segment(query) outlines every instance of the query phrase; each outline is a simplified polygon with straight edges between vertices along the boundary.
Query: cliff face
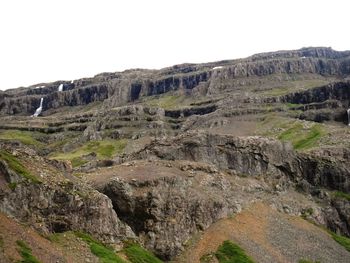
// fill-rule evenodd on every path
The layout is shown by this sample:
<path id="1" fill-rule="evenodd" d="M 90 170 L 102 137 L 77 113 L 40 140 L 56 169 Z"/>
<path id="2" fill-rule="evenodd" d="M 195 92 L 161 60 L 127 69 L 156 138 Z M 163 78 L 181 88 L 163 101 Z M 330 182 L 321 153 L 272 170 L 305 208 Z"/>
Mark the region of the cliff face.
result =
<path id="1" fill-rule="evenodd" d="M 269 200 L 280 209 L 287 209 L 291 214 L 305 214 L 305 205 L 301 203 L 297 205 L 294 199 L 284 200 L 281 204 L 277 196 L 281 193 L 288 193 L 295 187 L 316 196 L 321 196 L 322 207 L 314 206 L 315 214 L 309 215 L 319 223 L 345 235 L 349 234 L 350 229 L 347 222 L 348 212 L 344 212 L 350 201 L 334 199 L 324 193 L 323 189 L 350 192 L 350 171 L 346 162 L 333 162 L 310 155 L 297 153 L 287 144 L 258 137 L 241 138 L 208 134 L 187 133 L 172 140 L 155 141 L 140 151 L 128 157 L 120 167 L 94 173 L 91 180 L 97 189 L 105 194 L 112 200 L 114 208 L 121 219 L 129 225 L 144 244 L 158 255 L 165 259 L 171 259 L 184 249 L 186 241 L 195 234 L 208 228 L 212 223 L 236 213 L 243 207 L 257 200 Z"/>
<path id="2" fill-rule="evenodd" d="M 215 195 L 215 190 L 220 190 L 220 187 L 210 187 L 210 189 L 201 188 L 195 189 L 193 185 L 193 180 L 180 175 L 175 177 L 159 174 L 159 177 L 152 180 L 147 179 L 135 182 L 115 179 L 108 182 L 102 187 L 98 189 L 109 197 L 112 201 L 114 207 L 124 222 L 127 222 L 138 236 L 140 240 L 148 248 L 164 259 L 168 260 L 179 254 L 184 246 L 184 242 L 188 240 L 194 233 L 207 228 L 214 222 L 221 218 L 225 218 L 237 210 L 237 206 L 233 201 L 231 202 L 223 196 Z M 229 183 L 225 180 L 222 180 L 218 178 L 209 178 L 210 182 L 216 182 Z"/>
<path id="3" fill-rule="evenodd" d="M 27 115 L 33 113 L 40 103 L 40 97 L 44 97 L 44 111 L 65 106 L 78 106 L 108 99 L 105 103 L 108 107 L 116 107 L 136 100 L 142 97 L 163 94 L 168 92 L 181 90 L 184 94 L 219 94 L 223 88 L 227 88 L 226 81 L 232 81 L 237 86 L 243 86 L 250 82 L 249 78 L 283 74 L 298 75 L 309 74 L 338 77 L 350 74 L 350 61 L 348 52 L 338 52 L 331 49 L 316 48 L 314 49 L 307 49 L 291 52 L 279 52 L 254 56 L 246 59 L 220 62 L 210 64 L 186 65 L 169 68 L 158 71 L 138 70 L 132 70 L 119 73 L 106 73 L 98 75 L 93 78 L 76 80 L 72 83 L 64 81 L 35 86 L 24 89 L 6 91 L 0 97 L 0 113 L 5 114 L 14 114 Z M 64 84 L 64 92 L 57 92 L 59 84 Z M 223 66 L 223 68 L 213 69 L 214 66 Z"/>
<path id="4" fill-rule="evenodd" d="M 1 149 L 0 172 L 1 180 L 0 211 L 21 221 L 26 222 L 43 234 L 53 233 L 61 233 L 67 231 L 83 231 L 89 233 L 103 241 L 109 243 L 115 243 L 129 237 L 134 237 L 133 233 L 129 227 L 120 221 L 113 209 L 111 202 L 107 197 L 92 189 L 83 185 L 70 176 L 62 174 L 61 169 L 67 170 L 63 173 L 68 173 L 69 167 L 65 167 L 58 163 L 50 161 L 38 156 L 35 151 L 18 144 L 8 144 L 0 143 Z"/>
<path id="5" fill-rule="evenodd" d="M 341 102 L 345 106 L 349 105 L 350 97 L 350 82 L 339 82 L 335 83 L 301 92 L 297 92 L 287 95 L 282 98 L 282 102 L 288 102 L 296 104 L 303 104 L 318 103 L 323 102 L 327 100 L 337 100 Z"/>
<path id="6" fill-rule="evenodd" d="M 294 92 L 276 99 L 278 101 L 285 103 L 289 103 L 296 104 L 295 109 L 301 110 L 304 112 L 300 114 L 299 118 L 321 122 L 333 120 L 345 123 L 348 123 L 348 117 L 346 111 L 350 104 L 350 84 L 347 80 L 346 82 L 338 82 L 329 84 L 325 86 L 318 87 L 304 91 Z"/>
<path id="7" fill-rule="evenodd" d="M 348 166 L 349 156 L 345 160 L 336 162 L 320 157 L 303 153 L 298 154 L 292 149 L 291 145 L 260 137 L 243 137 L 245 138 L 209 134 L 187 133 L 176 138 L 172 141 L 168 141 L 152 144 L 143 151 L 139 152 L 134 158 L 139 159 L 146 159 L 152 154 L 163 160 L 187 160 L 215 165 L 220 170 L 227 170 L 235 174 L 239 174 L 248 176 L 263 175 L 267 175 L 277 177 L 286 176 L 295 182 L 305 180 L 314 187 L 326 187 L 333 190 L 338 190 L 346 192 L 350 192 L 350 171 Z"/>
<path id="8" fill-rule="evenodd" d="M 0 221 L 2 213 L 32 227 L 41 234 L 61 233 L 69 235 L 68 231 L 87 232 L 97 239 L 116 248 L 130 244 L 130 239 L 141 244 L 165 260 L 174 260 L 194 242 L 220 220 L 237 216 L 256 204 L 293 217 L 303 217 L 345 236 L 350 236 L 349 212 L 350 174 L 350 133 L 346 111 L 350 105 L 350 51 L 340 52 L 327 48 L 305 48 L 300 50 L 265 53 L 242 59 L 202 64 L 184 64 L 158 70 L 135 69 L 117 73 L 105 73 L 71 82 L 60 81 L 0 92 Z M 29 118 L 44 97 L 43 114 L 37 118 Z M 301 259 L 283 250 L 281 254 L 286 253 L 296 262 Z M 230 232 L 226 235 L 233 238 L 237 235 Z M 290 242 L 290 235 L 281 235 Z M 282 215 L 275 223 L 283 222 Z M 63 83 L 63 92 L 57 91 Z M 204 255 L 213 251 L 202 251 Z"/>

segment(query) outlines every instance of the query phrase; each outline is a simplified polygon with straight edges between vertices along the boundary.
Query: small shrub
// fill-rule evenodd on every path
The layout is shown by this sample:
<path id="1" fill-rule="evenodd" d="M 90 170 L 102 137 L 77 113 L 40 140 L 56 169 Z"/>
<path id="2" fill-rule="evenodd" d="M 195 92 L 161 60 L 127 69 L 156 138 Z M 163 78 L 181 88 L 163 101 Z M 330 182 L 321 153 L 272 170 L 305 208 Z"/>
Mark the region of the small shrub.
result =
<path id="1" fill-rule="evenodd" d="M 309 207 L 309 208 L 303 210 L 301 216 L 303 219 L 307 219 L 308 217 L 313 215 L 314 213 L 314 212 L 313 208 Z"/>
<path id="2" fill-rule="evenodd" d="M 237 245 L 232 242 L 227 240 L 223 242 L 223 243 L 218 249 L 215 254 L 216 257 L 220 263 L 254 263 L 254 262 L 250 257 L 246 255 L 243 249 L 242 249 Z"/>
<path id="3" fill-rule="evenodd" d="M 149 251 L 146 250 L 139 245 L 135 243 L 130 243 L 125 246 L 124 251 L 128 258 L 132 263 L 161 263 L 163 262 L 159 259 Z"/>
<path id="4" fill-rule="evenodd" d="M 24 241 L 18 240 L 16 242 L 19 247 L 19 252 L 22 257 L 22 260 L 20 261 L 17 262 L 19 263 L 40 263 L 40 261 L 33 256 L 32 253 L 32 249 L 28 247 L 28 246 Z"/>

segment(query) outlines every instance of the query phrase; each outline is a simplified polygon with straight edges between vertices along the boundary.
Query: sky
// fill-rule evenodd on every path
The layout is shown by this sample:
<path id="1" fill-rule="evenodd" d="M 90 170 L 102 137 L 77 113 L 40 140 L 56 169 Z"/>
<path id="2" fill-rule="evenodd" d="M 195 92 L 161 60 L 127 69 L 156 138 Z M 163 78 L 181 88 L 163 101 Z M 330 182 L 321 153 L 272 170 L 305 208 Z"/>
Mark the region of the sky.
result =
<path id="1" fill-rule="evenodd" d="M 0 90 L 59 80 L 71 80 L 84 77 L 91 77 L 99 73 L 121 71 L 131 68 L 145 68 L 156 69 L 183 63 L 197 63 L 245 57 L 262 52 L 291 49 L 313 46 L 324 46 L 339 50 L 350 50 L 349 18 L 350 2 L 346 0 L 292 0 L 155 0 L 0 0 Z"/>

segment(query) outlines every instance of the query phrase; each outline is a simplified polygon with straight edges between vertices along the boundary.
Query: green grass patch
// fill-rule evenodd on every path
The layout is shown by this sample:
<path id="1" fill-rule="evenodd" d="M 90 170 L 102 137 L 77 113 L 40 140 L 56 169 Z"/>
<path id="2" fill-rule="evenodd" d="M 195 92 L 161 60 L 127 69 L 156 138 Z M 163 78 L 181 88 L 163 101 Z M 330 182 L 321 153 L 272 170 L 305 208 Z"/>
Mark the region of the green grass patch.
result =
<path id="1" fill-rule="evenodd" d="M 289 108 L 293 108 L 301 106 L 302 104 L 287 103 L 286 103 L 285 105 Z"/>
<path id="2" fill-rule="evenodd" d="M 49 235 L 48 234 L 47 239 L 50 240 L 52 242 L 59 243 L 60 241 L 60 240 L 62 233 L 53 233 Z"/>
<path id="3" fill-rule="evenodd" d="M 123 251 L 124 251 L 128 258 L 132 263 L 161 263 L 164 262 L 159 259 L 152 253 L 143 248 L 139 245 L 135 243 L 131 243 L 127 245 L 126 246 Z"/>
<path id="4" fill-rule="evenodd" d="M 190 106 L 199 105 L 208 101 L 206 98 L 202 97 L 197 97 L 195 98 L 190 96 L 180 95 L 172 93 L 164 93 L 166 94 L 152 96 L 142 97 L 141 102 L 149 106 L 154 107 L 158 107 L 169 110 L 173 109 L 177 109 Z"/>
<path id="5" fill-rule="evenodd" d="M 343 236 L 337 234 L 333 232 L 328 230 L 328 231 L 334 240 L 342 246 L 348 251 L 350 252 L 350 238 Z"/>
<path id="6" fill-rule="evenodd" d="M 36 134 L 32 132 L 16 130 L 6 130 L 1 132 L 0 133 L 0 139 L 12 141 L 15 140 L 17 140 L 26 145 L 29 145 L 38 147 L 42 147 L 44 144 L 35 139 Z"/>
<path id="7" fill-rule="evenodd" d="M 51 158 L 59 160 L 71 160 L 73 167 L 79 166 L 87 162 L 87 161 L 80 157 L 87 155 L 93 152 L 97 154 L 97 158 L 100 160 L 112 158 L 115 154 L 122 153 L 125 148 L 127 144 L 127 140 L 123 139 L 119 140 L 109 140 L 95 141 L 91 141 L 70 152 L 66 153 L 57 153 L 52 155 Z"/>
<path id="8" fill-rule="evenodd" d="M 17 183 L 15 182 L 11 182 L 13 183 L 9 183 L 8 186 L 11 190 L 15 190 L 16 186 L 17 188 Z"/>
<path id="9" fill-rule="evenodd" d="M 253 259 L 252 259 L 248 256 L 246 254 L 242 248 L 232 242 L 227 240 L 223 242 L 223 243 L 218 249 L 215 254 L 216 257 L 220 263 L 254 263 Z"/>
<path id="10" fill-rule="evenodd" d="M 32 255 L 32 249 L 28 247 L 28 246 L 24 241 L 18 240 L 16 242 L 19 248 L 18 250 L 21 256 L 22 256 L 22 260 L 18 261 L 18 263 L 40 263 L 40 262 L 37 258 Z"/>
<path id="11" fill-rule="evenodd" d="M 307 149 L 317 145 L 318 140 L 322 137 L 325 133 L 322 128 L 321 125 L 316 124 L 314 125 L 310 128 L 304 129 L 303 125 L 300 123 L 296 123 L 298 124 L 295 124 L 290 128 L 281 133 L 277 138 L 283 141 L 291 141 L 293 145 L 294 149 L 298 150 Z"/>
<path id="12" fill-rule="evenodd" d="M 339 191 L 336 191 L 333 193 L 334 197 L 348 200 L 349 202 L 350 200 L 350 194 Z"/>
<path id="13" fill-rule="evenodd" d="M 310 221 L 304 218 L 306 220 L 310 223 L 315 225 L 328 233 L 336 242 L 342 246 L 348 251 L 350 252 L 350 238 L 340 235 L 339 235 L 328 229 L 323 226 L 319 225 L 317 225 L 314 221 Z"/>
<path id="14" fill-rule="evenodd" d="M 306 259 L 301 259 L 297 262 L 300 263 L 320 263 L 320 261 L 314 261 Z"/>
<path id="15" fill-rule="evenodd" d="M 184 104 L 185 96 L 176 95 L 164 94 L 166 95 L 151 96 L 153 97 L 146 98 L 144 99 L 144 103 L 149 106 L 156 107 L 158 107 L 166 109 L 174 109 L 179 107 L 179 106 Z"/>
<path id="16" fill-rule="evenodd" d="M 281 140 L 289 141 L 294 139 L 295 136 L 300 133 L 300 132 L 303 128 L 302 124 L 299 123 L 293 126 L 293 127 L 288 129 L 281 134 L 278 138 Z"/>
<path id="17" fill-rule="evenodd" d="M 89 235 L 84 233 L 79 232 L 75 232 L 75 235 L 85 241 L 90 247 L 91 252 L 96 256 L 99 258 L 102 263 L 127 263 L 119 257 L 112 249 L 104 245 L 100 242 L 94 239 Z"/>
<path id="18" fill-rule="evenodd" d="M 281 82 L 281 86 L 266 90 L 263 90 L 263 95 L 270 96 L 280 96 L 285 95 L 289 93 L 294 92 L 306 90 L 321 86 L 326 85 L 330 82 L 329 80 L 317 79 L 301 79 L 297 80 L 286 80 Z"/>
<path id="19" fill-rule="evenodd" d="M 76 157 L 72 159 L 71 162 L 71 163 L 73 167 L 77 167 L 81 166 L 86 163 L 89 162 L 85 160 L 80 157 Z"/>
<path id="20" fill-rule="evenodd" d="M 33 175 L 18 161 L 16 157 L 4 150 L 0 150 L 0 159 L 4 160 L 12 170 L 16 172 L 19 175 L 33 182 L 34 183 L 40 183 L 42 182 Z"/>
<path id="21" fill-rule="evenodd" d="M 302 149 L 309 148 L 315 145 L 318 140 L 320 139 L 323 134 L 323 132 L 320 126 L 318 125 L 314 125 L 305 137 L 297 141 L 293 145 L 295 149 Z"/>

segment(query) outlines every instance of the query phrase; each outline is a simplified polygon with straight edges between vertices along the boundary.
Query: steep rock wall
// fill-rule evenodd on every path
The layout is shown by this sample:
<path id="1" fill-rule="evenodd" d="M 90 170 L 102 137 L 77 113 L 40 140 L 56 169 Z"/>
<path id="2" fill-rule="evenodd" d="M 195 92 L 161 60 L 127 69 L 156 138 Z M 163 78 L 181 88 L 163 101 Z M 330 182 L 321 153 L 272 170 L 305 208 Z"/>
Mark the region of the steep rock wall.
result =
<path id="1" fill-rule="evenodd" d="M 48 161 L 41 157 L 37 156 L 33 150 L 19 145 L 12 144 L 10 149 L 8 144 L 0 144 L 2 149 L 9 149 L 8 153 L 15 151 L 17 156 L 22 156 L 33 163 L 44 167 L 40 174 L 33 174 L 39 181 L 34 181 L 25 177 L 17 171 L 14 171 L 9 165 L 7 160 L 0 159 L 0 179 L 1 183 L 0 192 L 0 211 L 22 222 L 28 223 L 38 230 L 43 233 L 58 233 L 66 231 L 83 231 L 91 234 L 102 241 L 109 243 L 117 243 L 126 238 L 136 237 L 129 226 L 121 222 L 114 210 L 111 202 L 107 197 L 93 189 L 80 184 L 72 178 L 63 177 L 57 170 L 62 165 L 54 163 L 55 167 Z"/>
<path id="2" fill-rule="evenodd" d="M 44 97 L 44 109 L 83 105 L 93 102 L 107 100 L 105 105 L 109 107 L 116 107 L 136 100 L 143 96 L 159 95 L 171 91 L 181 90 L 189 94 L 219 94 L 224 86 L 244 86 L 249 84 L 249 79 L 253 77 L 261 77 L 279 74 L 308 74 L 343 77 L 350 75 L 350 58 L 348 52 L 338 52 L 330 49 L 320 48 L 311 48 L 303 50 L 258 55 L 245 59 L 204 64 L 176 66 L 157 71 L 153 70 L 131 70 L 118 73 L 105 73 L 97 75 L 93 78 L 89 78 L 76 80 L 72 83 L 63 81 L 46 84 L 44 88 L 40 86 L 6 91 L 0 95 L 0 114 L 32 114 L 37 107 L 41 97 Z M 60 84 L 64 84 L 64 92 L 57 93 L 57 89 Z M 222 65 L 225 67 L 218 69 L 211 68 Z"/>

